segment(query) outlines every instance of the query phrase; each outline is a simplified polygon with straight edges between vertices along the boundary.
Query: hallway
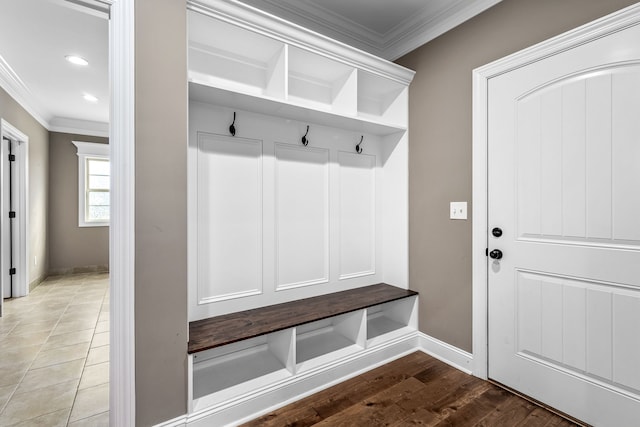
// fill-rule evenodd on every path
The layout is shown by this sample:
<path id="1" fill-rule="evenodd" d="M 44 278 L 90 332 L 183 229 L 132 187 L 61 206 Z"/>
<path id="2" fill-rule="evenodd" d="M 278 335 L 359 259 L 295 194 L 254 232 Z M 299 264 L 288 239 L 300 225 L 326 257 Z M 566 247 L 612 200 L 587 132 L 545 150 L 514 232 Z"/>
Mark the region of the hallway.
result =
<path id="1" fill-rule="evenodd" d="M 68 276 L 51 276 L 25 298 L 4 301 L 4 315 L 0 320 L 0 426 L 109 426 L 109 273 L 84 273 Z"/>

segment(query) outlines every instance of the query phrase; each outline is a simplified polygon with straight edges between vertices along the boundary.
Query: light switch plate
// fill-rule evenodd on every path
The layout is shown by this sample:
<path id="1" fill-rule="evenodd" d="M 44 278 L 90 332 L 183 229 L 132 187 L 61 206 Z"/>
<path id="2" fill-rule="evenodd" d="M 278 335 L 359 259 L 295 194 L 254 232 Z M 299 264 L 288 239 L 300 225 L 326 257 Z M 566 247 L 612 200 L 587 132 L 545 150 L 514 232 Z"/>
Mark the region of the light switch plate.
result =
<path id="1" fill-rule="evenodd" d="M 450 202 L 450 219 L 461 220 L 467 220 L 467 202 Z"/>

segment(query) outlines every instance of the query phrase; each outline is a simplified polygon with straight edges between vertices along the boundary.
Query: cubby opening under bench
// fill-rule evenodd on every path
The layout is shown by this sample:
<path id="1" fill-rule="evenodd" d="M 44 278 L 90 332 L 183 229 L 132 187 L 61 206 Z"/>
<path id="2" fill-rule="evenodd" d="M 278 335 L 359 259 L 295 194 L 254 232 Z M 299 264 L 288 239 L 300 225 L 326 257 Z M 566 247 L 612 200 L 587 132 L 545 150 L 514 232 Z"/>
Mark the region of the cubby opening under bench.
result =
<path id="1" fill-rule="evenodd" d="M 415 346 L 411 341 L 417 330 L 417 292 L 384 284 L 378 284 L 214 317 L 190 322 L 188 351 L 191 374 L 192 412 L 204 411 L 208 413 L 219 411 L 220 426 L 247 417 L 247 408 L 252 415 L 299 398 L 415 350 Z M 246 401 L 254 401 L 248 407 Z M 235 406 L 240 413 L 234 413 Z"/>

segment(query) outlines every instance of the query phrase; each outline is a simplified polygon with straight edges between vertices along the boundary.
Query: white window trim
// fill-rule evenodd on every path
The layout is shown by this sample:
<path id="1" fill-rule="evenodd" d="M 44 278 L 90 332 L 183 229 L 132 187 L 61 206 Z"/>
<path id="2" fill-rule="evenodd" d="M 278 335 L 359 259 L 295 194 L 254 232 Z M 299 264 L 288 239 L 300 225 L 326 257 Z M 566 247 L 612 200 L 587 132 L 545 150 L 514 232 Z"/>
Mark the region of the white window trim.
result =
<path id="1" fill-rule="evenodd" d="M 110 160 L 110 151 L 109 144 L 85 142 L 79 141 L 71 141 L 77 147 L 78 165 L 78 227 L 92 227 L 109 226 L 110 221 L 86 221 L 86 160 L 92 158 Z"/>

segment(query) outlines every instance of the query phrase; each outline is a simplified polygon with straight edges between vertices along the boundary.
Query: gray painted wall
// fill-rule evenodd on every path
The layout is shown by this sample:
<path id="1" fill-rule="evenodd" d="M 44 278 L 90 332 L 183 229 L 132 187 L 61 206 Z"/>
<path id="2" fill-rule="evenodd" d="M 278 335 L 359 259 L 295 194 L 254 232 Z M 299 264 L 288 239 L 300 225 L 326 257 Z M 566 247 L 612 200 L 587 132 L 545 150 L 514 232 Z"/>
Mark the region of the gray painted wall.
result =
<path id="1" fill-rule="evenodd" d="M 49 262 L 47 236 L 48 172 L 48 159 L 49 155 L 48 136 L 48 131 L 41 125 L 8 94 L 0 87 L 0 116 L 29 137 L 29 230 L 29 245 L 30 259 L 27 264 L 29 268 L 29 282 L 32 288 L 47 276 Z M 37 264 L 33 261 L 37 260 Z"/>
<path id="2" fill-rule="evenodd" d="M 449 201 L 472 201 L 472 70 L 493 61 L 635 3 L 631 0 L 504 0 L 499 4 L 398 60 L 399 64 L 418 71 L 410 88 L 409 112 L 410 152 L 409 174 L 410 228 L 409 256 L 410 287 L 420 293 L 419 324 L 422 332 L 470 352 L 472 347 L 472 306 L 471 221 L 452 221 L 448 219 Z"/>
<path id="3" fill-rule="evenodd" d="M 78 163 L 77 148 L 71 141 L 94 142 L 108 144 L 108 139 L 104 138 L 54 132 L 49 132 L 49 213 L 48 218 L 49 228 L 49 273 L 53 274 L 77 271 L 89 267 L 100 266 L 107 269 L 109 262 L 109 227 L 78 227 Z"/>
<path id="4" fill-rule="evenodd" d="M 148 426 L 185 414 L 187 409 L 187 196 L 186 168 L 187 164 L 187 125 L 186 0 L 135 0 L 135 8 L 135 258 L 135 345 L 136 367 L 136 426 Z"/>

